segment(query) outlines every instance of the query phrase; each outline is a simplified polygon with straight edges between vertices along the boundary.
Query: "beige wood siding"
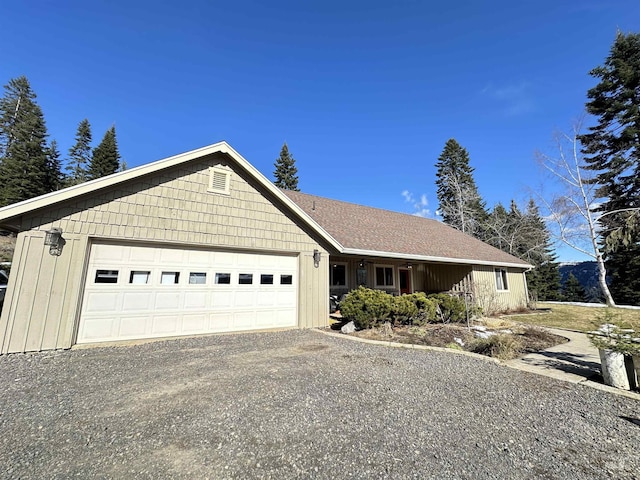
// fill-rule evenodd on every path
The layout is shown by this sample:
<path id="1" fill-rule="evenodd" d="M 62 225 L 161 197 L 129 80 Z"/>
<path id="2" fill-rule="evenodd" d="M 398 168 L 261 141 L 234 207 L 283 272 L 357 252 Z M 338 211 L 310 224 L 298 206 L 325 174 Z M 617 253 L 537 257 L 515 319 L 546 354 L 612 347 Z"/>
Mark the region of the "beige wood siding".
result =
<path id="1" fill-rule="evenodd" d="M 427 264 L 425 267 L 425 272 L 424 291 L 431 292 L 456 291 L 458 292 L 471 291 L 471 277 L 472 267 L 464 265 L 436 264 Z"/>
<path id="2" fill-rule="evenodd" d="M 31 231 L 18 234 L 7 295 L 0 322 L 0 334 L 3 340 L 1 353 L 44 350 L 70 347 L 74 327 L 73 323 L 62 319 L 75 318 L 78 305 L 78 297 L 70 297 L 66 293 L 78 291 L 82 280 L 84 254 L 86 243 L 77 238 L 67 238 L 64 248 L 64 254 L 58 257 L 48 254 L 48 247 L 44 247 L 44 232 Z"/>
<path id="3" fill-rule="evenodd" d="M 490 314 L 505 311 L 516 310 L 527 307 L 527 297 L 526 280 L 523 271 L 519 269 L 507 268 L 507 280 L 508 290 L 497 290 L 496 283 L 495 271 L 494 267 L 484 266 L 475 266 L 473 272 L 474 293 L 477 303 L 483 310 L 485 314 Z"/>
<path id="4" fill-rule="evenodd" d="M 78 314 L 78 308 L 89 240 L 93 238 L 161 243 L 264 252 L 297 253 L 300 259 L 300 272 L 298 320 L 301 327 L 324 326 L 328 321 L 328 254 L 324 248 L 273 203 L 274 199 L 225 154 L 215 154 L 156 173 L 152 176 L 135 179 L 86 197 L 82 197 L 23 218 L 7 296 L 11 305 L 4 308 L 0 319 L 1 349 L 3 353 L 68 347 L 73 343 Z M 209 184 L 209 168 L 214 166 L 227 169 L 231 172 L 230 195 L 207 192 Z M 60 227 L 67 243 L 60 257 L 51 256 L 43 243 L 44 232 L 53 226 Z M 312 256 L 314 248 L 321 251 L 322 259 L 318 268 L 314 267 Z"/>

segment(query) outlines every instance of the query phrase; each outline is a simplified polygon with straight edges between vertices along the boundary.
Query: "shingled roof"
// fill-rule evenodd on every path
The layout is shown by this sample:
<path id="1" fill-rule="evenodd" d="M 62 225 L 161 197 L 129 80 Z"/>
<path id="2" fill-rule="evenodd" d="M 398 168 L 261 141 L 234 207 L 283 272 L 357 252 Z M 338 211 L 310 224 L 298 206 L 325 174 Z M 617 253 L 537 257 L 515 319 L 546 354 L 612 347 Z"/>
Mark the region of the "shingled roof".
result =
<path id="1" fill-rule="evenodd" d="M 361 255 L 374 255 L 387 257 L 449 263 L 458 263 L 531 268 L 529 264 L 516 257 L 506 253 L 438 221 L 407 214 L 339 201 L 288 190 L 282 192 L 286 195 L 343 246 L 343 253 Z"/>

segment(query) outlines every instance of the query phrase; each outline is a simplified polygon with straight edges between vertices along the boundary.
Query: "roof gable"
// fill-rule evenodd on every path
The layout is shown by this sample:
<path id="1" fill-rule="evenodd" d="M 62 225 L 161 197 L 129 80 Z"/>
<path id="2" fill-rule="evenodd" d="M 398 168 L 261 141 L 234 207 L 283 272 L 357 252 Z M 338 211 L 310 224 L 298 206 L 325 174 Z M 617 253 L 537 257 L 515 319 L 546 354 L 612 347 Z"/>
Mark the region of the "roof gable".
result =
<path id="1" fill-rule="evenodd" d="M 530 269 L 530 265 L 518 258 L 504 252 L 436 220 L 324 198 L 292 191 L 282 191 L 290 198 L 344 247 L 343 252 L 352 254 L 373 255 L 440 262 L 512 266 Z"/>
<path id="2" fill-rule="evenodd" d="M 58 204 L 83 196 L 116 188 L 125 182 L 141 178 L 214 154 L 227 154 L 233 161 L 300 221 L 319 236 L 322 240 L 340 252 L 341 245 L 292 201 L 279 189 L 229 145 L 225 142 L 220 142 L 215 144 L 164 159 L 57 191 L 0 208 L 0 226 L 17 231 L 16 223 L 23 215 L 30 214 L 38 210 L 49 208 Z"/>

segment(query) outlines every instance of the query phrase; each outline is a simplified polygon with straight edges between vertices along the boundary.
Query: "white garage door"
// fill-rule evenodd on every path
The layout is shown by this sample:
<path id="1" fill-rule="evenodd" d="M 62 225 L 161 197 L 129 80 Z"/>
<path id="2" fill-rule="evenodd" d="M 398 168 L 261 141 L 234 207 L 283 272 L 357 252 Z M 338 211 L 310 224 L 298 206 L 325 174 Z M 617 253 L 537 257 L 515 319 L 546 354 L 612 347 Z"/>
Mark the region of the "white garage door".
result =
<path id="1" fill-rule="evenodd" d="M 91 250 L 77 339 L 77 343 L 86 343 L 283 327 L 297 326 L 297 285 L 298 281 L 297 258 L 290 256 L 242 253 L 145 246 L 94 244 Z"/>

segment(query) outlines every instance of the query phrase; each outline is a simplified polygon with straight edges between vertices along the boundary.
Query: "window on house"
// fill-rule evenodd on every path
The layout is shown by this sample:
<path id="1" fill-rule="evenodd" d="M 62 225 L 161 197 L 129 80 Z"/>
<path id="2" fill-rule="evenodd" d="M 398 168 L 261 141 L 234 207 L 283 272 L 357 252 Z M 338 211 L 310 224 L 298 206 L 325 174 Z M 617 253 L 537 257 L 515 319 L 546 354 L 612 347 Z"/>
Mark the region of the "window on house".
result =
<path id="1" fill-rule="evenodd" d="M 331 286 L 346 286 L 346 264 L 332 264 L 330 274 L 330 282 Z"/>
<path id="2" fill-rule="evenodd" d="M 211 167 L 209 170 L 209 184 L 208 191 L 214 193 L 219 193 L 228 195 L 230 192 L 230 184 L 231 172 L 225 169 L 217 167 Z"/>
<path id="3" fill-rule="evenodd" d="M 95 283 L 117 283 L 118 279 L 118 270 L 96 270 Z"/>
<path id="4" fill-rule="evenodd" d="M 252 284 L 253 282 L 253 274 L 247 273 L 240 273 L 239 276 L 239 284 L 241 285 L 245 285 Z"/>
<path id="5" fill-rule="evenodd" d="M 292 275 L 288 275 L 284 274 L 280 276 L 280 284 L 283 285 L 292 285 L 293 281 L 293 277 Z"/>
<path id="6" fill-rule="evenodd" d="M 263 284 L 269 284 L 269 285 L 273 284 L 273 277 L 275 277 L 271 274 L 261 274 L 260 279 L 260 283 Z"/>
<path id="7" fill-rule="evenodd" d="M 507 270 L 505 269 L 494 269 L 496 281 L 496 289 L 499 290 L 508 290 L 507 275 Z"/>
<path id="8" fill-rule="evenodd" d="M 130 274 L 130 278 L 129 283 L 132 284 L 147 284 L 149 280 L 150 276 L 150 271 L 131 271 Z"/>
<path id="9" fill-rule="evenodd" d="M 376 287 L 390 287 L 394 286 L 393 266 L 376 266 L 375 271 Z"/>
<path id="10" fill-rule="evenodd" d="M 164 285 L 171 284 L 178 284 L 179 280 L 180 272 L 171 272 L 163 271 L 161 274 L 161 281 L 160 283 Z"/>
<path id="11" fill-rule="evenodd" d="M 230 284 L 231 282 L 231 274 L 229 273 L 216 273 L 215 279 L 215 283 L 218 284 Z"/>
<path id="12" fill-rule="evenodd" d="M 206 273 L 204 272 L 190 272 L 189 279 L 189 284 L 206 284 Z"/>

